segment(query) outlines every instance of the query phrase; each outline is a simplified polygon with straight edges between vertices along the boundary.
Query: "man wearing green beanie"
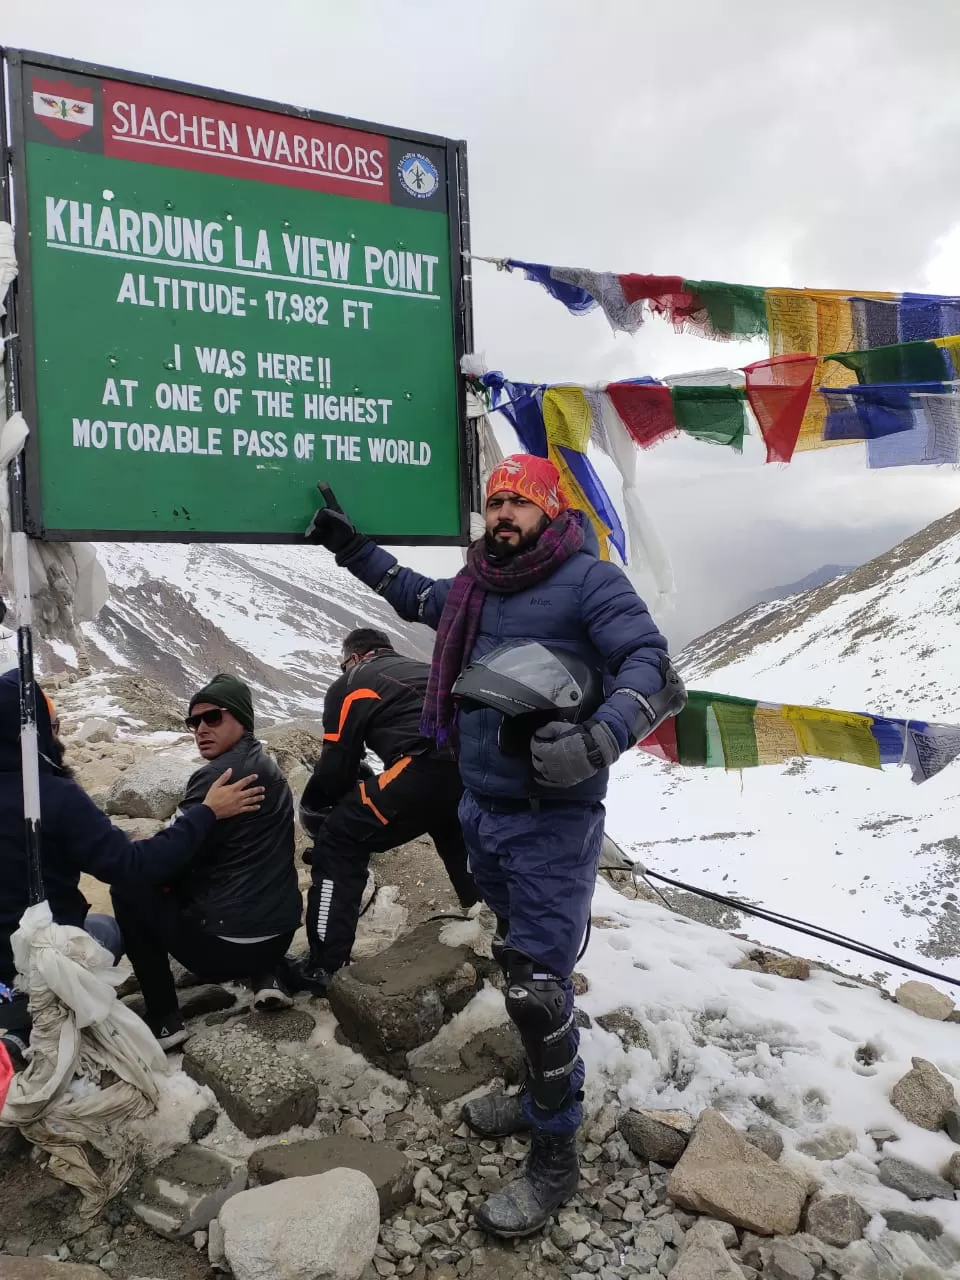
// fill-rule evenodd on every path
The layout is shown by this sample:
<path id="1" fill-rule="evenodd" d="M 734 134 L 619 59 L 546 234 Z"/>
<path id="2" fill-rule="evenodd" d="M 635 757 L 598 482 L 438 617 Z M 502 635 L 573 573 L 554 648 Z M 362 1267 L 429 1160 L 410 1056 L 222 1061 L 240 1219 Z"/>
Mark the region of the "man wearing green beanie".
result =
<path id="1" fill-rule="evenodd" d="M 192 696 L 185 724 L 195 736 L 197 750 L 206 763 L 191 776 L 179 812 L 200 803 L 214 777 L 230 767 L 235 777 L 255 773 L 266 792 L 259 812 L 218 823 L 183 878 L 163 892 L 114 891 L 115 915 L 127 942 L 127 954 L 141 986 L 149 1024 L 163 1047 L 174 1048 L 187 1038 L 170 969 L 170 954 L 203 981 L 246 980 L 260 1009 L 288 1008 L 292 1000 L 280 975 L 284 956 L 300 921 L 302 906 L 294 860 L 294 810 L 291 792 L 282 771 L 254 736 L 255 719 L 250 688 L 236 677 L 222 672 Z"/>

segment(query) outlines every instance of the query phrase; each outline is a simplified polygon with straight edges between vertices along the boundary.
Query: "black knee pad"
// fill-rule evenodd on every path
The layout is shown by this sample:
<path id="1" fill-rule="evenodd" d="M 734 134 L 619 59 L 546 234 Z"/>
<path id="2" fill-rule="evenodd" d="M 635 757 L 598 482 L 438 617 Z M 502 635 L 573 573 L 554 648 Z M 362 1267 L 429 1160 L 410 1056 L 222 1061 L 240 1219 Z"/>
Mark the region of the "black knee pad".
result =
<path id="1" fill-rule="evenodd" d="M 569 1094 L 568 1080 L 579 1060 L 571 1037 L 574 1027 L 573 1011 L 565 1013 L 566 995 L 560 978 L 537 968 L 533 961 L 517 952 L 508 951 L 506 956 L 508 985 L 505 1001 L 507 1011 L 519 1031 L 527 1057 L 530 1073 L 529 1087 L 535 1103 L 546 1112 L 558 1111 L 567 1101 Z"/>

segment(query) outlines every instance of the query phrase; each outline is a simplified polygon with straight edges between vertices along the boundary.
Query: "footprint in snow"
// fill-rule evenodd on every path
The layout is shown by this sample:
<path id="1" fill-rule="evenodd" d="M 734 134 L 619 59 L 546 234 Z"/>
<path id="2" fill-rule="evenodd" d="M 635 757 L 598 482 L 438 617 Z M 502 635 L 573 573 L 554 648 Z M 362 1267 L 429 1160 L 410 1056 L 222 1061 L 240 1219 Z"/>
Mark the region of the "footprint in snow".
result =
<path id="1" fill-rule="evenodd" d="M 765 975 L 752 975 L 752 981 L 754 985 L 760 988 L 773 991 L 777 989 L 777 982 L 772 978 Z"/>
<path id="2" fill-rule="evenodd" d="M 613 949 L 620 951 L 630 951 L 632 945 L 628 937 L 622 936 L 614 932 L 607 940 L 609 946 Z"/>
<path id="3" fill-rule="evenodd" d="M 855 1033 L 846 1028 L 835 1025 L 831 1025 L 827 1028 L 830 1032 L 850 1042 L 859 1042 L 860 1037 Z"/>
<path id="4" fill-rule="evenodd" d="M 826 1000 L 818 1000 L 813 1001 L 813 1007 L 818 1011 L 824 1013 L 833 1013 L 837 1012 L 837 1007 Z"/>

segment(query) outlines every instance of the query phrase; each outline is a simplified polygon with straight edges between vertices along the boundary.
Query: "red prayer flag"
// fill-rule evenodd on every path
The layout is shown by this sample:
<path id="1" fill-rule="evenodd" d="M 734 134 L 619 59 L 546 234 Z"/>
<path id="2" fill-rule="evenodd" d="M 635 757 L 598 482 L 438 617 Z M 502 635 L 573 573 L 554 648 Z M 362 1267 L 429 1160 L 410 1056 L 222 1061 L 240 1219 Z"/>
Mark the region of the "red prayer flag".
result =
<path id="1" fill-rule="evenodd" d="M 666 720 L 651 734 L 638 744 L 639 748 L 649 754 L 668 762 L 679 763 L 679 755 L 675 716 Z"/>
<path id="2" fill-rule="evenodd" d="M 817 358 L 807 354 L 791 354 L 758 361 L 743 368 L 746 378 L 746 388 L 749 404 L 758 422 L 767 449 L 767 462 L 790 462 L 799 436 L 802 421 L 810 398 Z"/>
<path id="3" fill-rule="evenodd" d="M 678 276 L 667 276 L 632 274 L 618 275 L 625 300 L 629 303 L 646 300 L 650 313 L 663 316 L 680 331 L 687 322 L 697 318 L 702 319 L 705 312 L 704 304 L 698 295 L 686 289 L 683 278 Z"/>
<path id="4" fill-rule="evenodd" d="M 608 384 L 607 392 L 614 408 L 634 442 L 642 448 L 649 448 L 668 435 L 677 433 L 671 389 L 663 385 L 621 382 Z"/>

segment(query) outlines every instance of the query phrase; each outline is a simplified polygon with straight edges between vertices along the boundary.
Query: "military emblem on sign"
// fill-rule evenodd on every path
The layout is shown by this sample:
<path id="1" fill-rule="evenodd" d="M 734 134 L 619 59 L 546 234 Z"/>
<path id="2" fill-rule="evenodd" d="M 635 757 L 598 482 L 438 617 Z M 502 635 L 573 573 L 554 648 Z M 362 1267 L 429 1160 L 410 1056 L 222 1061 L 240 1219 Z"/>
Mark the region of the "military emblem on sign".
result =
<path id="1" fill-rule="evenodd" d="M 440 180 L 437 168 L 427 157 L 419 153 L 406 153 L 398 165 L 398 176 L 405 189 L 410 195 L 422 199 L 427 199 L 433 196 L 438 189 Z"/>
<path id="2" fill-rule="evenodd" d="M 65 81 L 45 81 L 35 77 L 32 82 L 34 115 L 60 139 L 69 140 L 79 137 L 94 124 L 95 115 L 92 89 Z"/>

